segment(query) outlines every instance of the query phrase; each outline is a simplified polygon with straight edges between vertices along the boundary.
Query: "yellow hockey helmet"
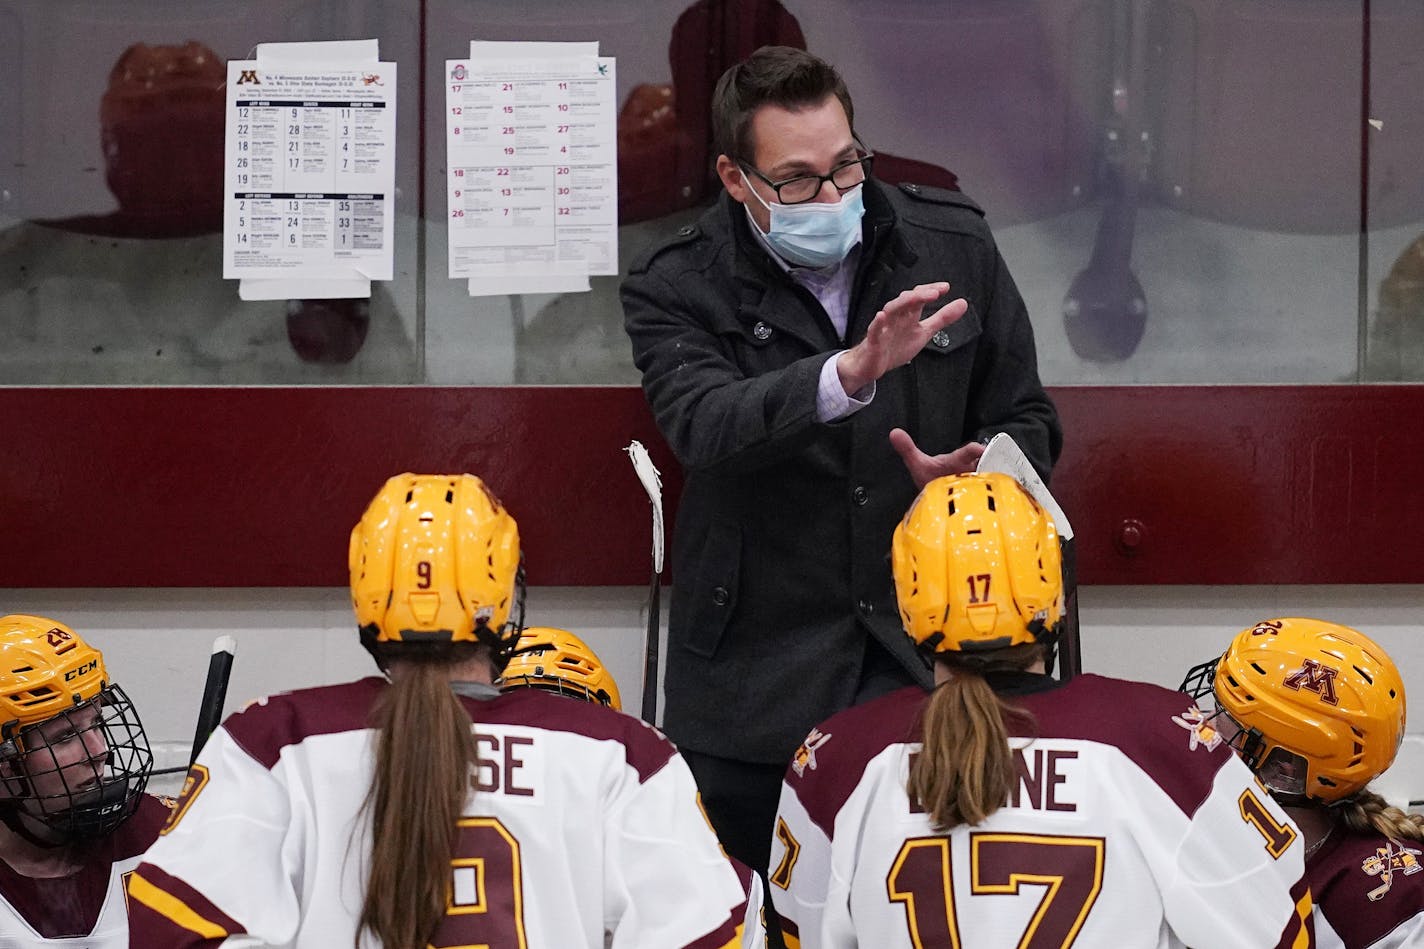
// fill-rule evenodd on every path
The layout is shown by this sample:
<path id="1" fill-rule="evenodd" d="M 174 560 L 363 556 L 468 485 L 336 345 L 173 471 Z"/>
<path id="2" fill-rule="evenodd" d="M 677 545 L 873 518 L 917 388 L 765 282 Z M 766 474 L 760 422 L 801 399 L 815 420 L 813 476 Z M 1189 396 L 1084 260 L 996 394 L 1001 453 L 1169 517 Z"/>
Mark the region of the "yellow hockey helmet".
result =
<path id="1" fill-rule="evenodd" d="M 101 654 L 86 643 L 67 625 L 42 617 L 24 614 L 13 614 L 0 618 L 0 726 L 6 738 L 22 727 L 45 721 L 72 707 L 95 697 L 106 686 L 107 676 Z"/>
<path id="2" fill-rule="evenodd" d="M 1240 729 L 1231 742 L 1267 787 L 1287 801 L 1302 798 L 1331 804 L 1355 793 L 1392 765 L 1405 731 L 1406 709 L 1404 686 L 1397 668 L 1383 649 L 1359 631 L 1339 624 L 1308 618 L 1284 618 L 1262 621 L 1238 634 L 1210 674 L 1215 703 Z"/>
<path id="3" fill-rule="evenodd" d="M 425 643 L 482 642 L 492 647 L 497 665 L 502 663 L 517 634 L 519 616 L 511 623 L 511 611 L 522 610 L 523 587 L 517 524 L 486 485 L 474 475 L 421 475 L 406 473 L 387 480 L 351 533 L 349 552 L 350 579 L 354 610 L 364 640 L 376 643 Z"/>
<path id="4" fill-rule="evenodd" d="M 524 630 L 504 671 L 501 687 L 505 690 L 523 687 L 530 687 L 572 696 L 621 710 L 621 700 L 615 680 L 594 651 L 576 635 L 565 630 L 545 627 L 532 627 Z"/>
<path id="5" fill-rule="evenodd" d="M 102 656 L 64 623 L 33 615 L 17 614 L 0 617 L 0 820 L 27 839 L 48 846 L 109 835 L 137 810 L 152 770 L 153 758 L 144 729 L 128 696 L 108 680 Z"/>
<path id="6" fill-rule="evenodd" d="M 933 653 L 982 651 L 1023 644 L 1054 642 L 1063 613 L 1062 569 L 1058 536 L 1050 517 L 1014 479 L 1002 473 L 943 476 L 926 485 L 895 531 L 892 544 L 892 567 L 900 612 L 906 633 L 921 647 Z"/>

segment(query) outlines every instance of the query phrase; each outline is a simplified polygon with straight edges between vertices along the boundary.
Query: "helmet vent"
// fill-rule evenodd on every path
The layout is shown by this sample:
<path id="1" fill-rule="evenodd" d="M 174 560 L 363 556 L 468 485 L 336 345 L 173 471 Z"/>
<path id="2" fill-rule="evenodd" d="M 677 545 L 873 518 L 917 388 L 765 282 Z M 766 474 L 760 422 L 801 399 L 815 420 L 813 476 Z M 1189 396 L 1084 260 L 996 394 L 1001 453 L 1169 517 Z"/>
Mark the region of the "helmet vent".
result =
<path id="1" fill-rule="evenodd" d="M 405 503 L 410 504 L 413 499 L 413 488 L 407 491 L 405 498 Z"/>
<path id="2" fill-rule="evenodd" d="M 33 671 L 33 666 L 27 665 L 22 667 L 17 667 L 12 670 L 12 674 L 19 674 Z"/>
<path id="3" fill-rule="evenodd" d="M 1353 754 L 1357 756 L 1362 755 L 1364 750 L 1363 745 L 1357 741 L 1353 743 Z"/>
<path id="4" fill-rule="evenodd" d="M 454 494 L 453 490 L 447 490 L 445 496 L 445 500 L 447 504 L 453 503 L 454 498 Z"/>
<path id="5" fill-rule="evenodd" d="M 995 499 L 992 493 L 992 486 L 990 486 L 987 496 L 987 502 L 988 510 L 992 512 L 996 512 L 996 506 Z"/>
<path id="6" fill-rule="evenodd" d="M 954 500 L 951 496 L 948 501 L 948 515 L 952 517 L 956 515 L 956 508 Z"/>
<path id="7" fill-rule="evenodd" d="M 1388 694 L 1392 699 L 1397 697 L 1395 689 L 1390 689 Z"/>
<path id="8" fill-rule="evenodd" d="M 1369 684 L 1373 685 L 1373 677 L 1365 670 L 1357 666 L 1353 666 L 1354 670 Z"/>
<path id="9" fill-rule="evenodd" d="M 1250 664 L 1253 669 L 1259 674 L 1266 675 L 1266 670 L 1258 663 L 1253 661 Z"/>
<path id="10" fill-rule="evenodd" d="M 1335 781 L 1321 774 L 1317 779 L 1319 783 L 1331 787 L 1336 787 L 1337 785 Z"/>
<path id="11" fill-rule="evenodd" d="M 982 529 L 975 528 L 965 531 L 969 535 L 977 535 L 982 533 Z"/>

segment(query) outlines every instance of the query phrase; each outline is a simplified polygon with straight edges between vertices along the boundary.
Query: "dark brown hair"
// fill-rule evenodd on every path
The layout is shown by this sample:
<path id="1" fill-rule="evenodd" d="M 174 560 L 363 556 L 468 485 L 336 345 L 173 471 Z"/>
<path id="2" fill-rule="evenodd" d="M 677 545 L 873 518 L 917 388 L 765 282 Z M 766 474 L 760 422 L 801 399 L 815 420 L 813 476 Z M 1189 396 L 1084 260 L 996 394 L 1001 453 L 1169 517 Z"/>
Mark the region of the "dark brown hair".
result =
<path id="1" fill-rule="evenodd" d="M 1032 720 L 1028 713 L 1004 702 L 984 679 L 985 670 L 1024 670 L 1045 655 L 1041 645 L 1018 645 L 964 656 L 960 654 L 939 654 L 934 657 L 951 668 L 951 678 L 937 686 L 926 702 L 921 717 L 923 748 L 912 760 L 907 786 L 908 795 L 927 812 L 936 831 L 945 832 L 963 824 L 978 824 L 1004 805 L 1017 777 L 1007 724 L 1010 719 Z"/>
<path id="2" fill-rule="evenodd" d="M 764 105 L 776 105 L 792 111 L 819 105 L 832 94 L 842 103 L 849 124 L 854 128 L 853 105 L 844 81 L 829 63 L 803 50 L 782 46 L 763 46 L 745 60 L 727 70 L 719 80 L 713 93 L 711 112 L 714 146 L 720 154 L 750 162 L 754 159 L 755 145 L 751 135 L 751 120 L 757 109 Z"/>
<path id="3" fill-rule="evenodd" d="M 399 669 L 372 709 L 371 726 L 377 730 L 375 770 L 362 810 L 371 812 L 372 828 L 370 862 L 357 935 L 368 929 L 387 949 L 414 949 L 428 945 L 448 908 L 447 884 L 459 820 L 471 790 L 472 776 L 477 765 L 477 749 L 469 715 L 450 687 L 449 666 L 489 655 L 487 647 L 470 643 L 406 646 L 382 643 L 374 647 L 382 669 L 394 665 Z"/>

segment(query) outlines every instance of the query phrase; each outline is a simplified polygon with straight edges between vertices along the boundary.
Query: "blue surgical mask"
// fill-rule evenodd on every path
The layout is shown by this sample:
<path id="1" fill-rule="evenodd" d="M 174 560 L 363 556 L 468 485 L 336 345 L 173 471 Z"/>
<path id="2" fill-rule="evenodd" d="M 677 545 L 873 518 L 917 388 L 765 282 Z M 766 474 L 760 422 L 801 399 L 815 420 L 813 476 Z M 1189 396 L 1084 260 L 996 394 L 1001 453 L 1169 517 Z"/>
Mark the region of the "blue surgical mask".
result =
<path id="1" fill-rule="evenodd" d="M 815 268 L 823 268 L 840 263 L 861 239 L 861 222 L 864 212 L 862 185 L 857 185 L 847 192 L 835 203 L 812 202 L 790 205 L 778 203 L 768 204 L 757 193 L 743 171 L 743 178 L 755 199 L 769 210 L 770 230 L 764 236 L 768 243 L 782 258 L 793 264 Z"/>

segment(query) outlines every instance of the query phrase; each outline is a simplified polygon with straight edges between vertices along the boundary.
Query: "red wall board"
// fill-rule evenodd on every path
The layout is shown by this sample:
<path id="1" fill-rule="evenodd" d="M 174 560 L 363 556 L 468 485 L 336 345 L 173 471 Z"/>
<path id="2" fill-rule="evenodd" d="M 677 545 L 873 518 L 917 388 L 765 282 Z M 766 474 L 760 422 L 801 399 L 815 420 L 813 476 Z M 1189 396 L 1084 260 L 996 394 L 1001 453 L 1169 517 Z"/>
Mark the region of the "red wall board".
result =
<path id="1" fill-rule="evenodd" d="M 649 567 L 649 504 L 621 449 L 634 437 L 647 444 L 663 473 L 670 509 L 681 481 L 636 387 L 294 388 L 0 388 L 0 425 L 8 457 L 0 475 L 0 583 L 7 587 L 242 586 L 344 586 L 347 533 L 384 477 L 402 471 L 475 471 L 488 481 L 520 520 L 531 581 L 539 585 L 615 585 L 645 583 Z M 1405 542 L 1424 535 L 1424 503 L 1416 486 L 1424 459 L 1424 386 L 1314 387 L 1072 387 L 1052 390 L 1063 417 L 1067 446 L 1052 483 L 1078 534 L 1079 582 L 1090 584 L 1424 582 L 1424 562 Z M 1138 522 L 1136 547 L 1122 545 L 1123 524 Z"/>

